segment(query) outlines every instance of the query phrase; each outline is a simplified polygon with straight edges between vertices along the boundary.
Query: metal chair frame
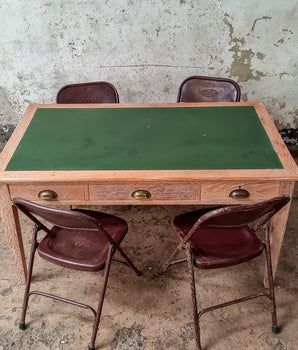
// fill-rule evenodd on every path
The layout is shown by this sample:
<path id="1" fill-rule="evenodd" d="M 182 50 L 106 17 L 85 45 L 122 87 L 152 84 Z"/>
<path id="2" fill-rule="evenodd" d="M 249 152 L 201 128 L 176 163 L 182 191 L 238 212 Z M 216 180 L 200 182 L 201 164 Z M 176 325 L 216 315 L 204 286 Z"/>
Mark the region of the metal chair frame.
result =
<path id="1" fill-rule="evenodd" d="M 270 237 L 268 221 L 273 215 L 289 202 L 290 198 L 286 195 L 281 197 L 272 198 L 276 200 L 280 199 L 282 203 L 280 207 L 274 208 L 263 215 L 262 221 L 255 224 L 252 228 L 255 233 L 258 230 L 263 230 L 264 236 L 263 244 L 264 246 L 266 257 L 266 265 L 268 277 L 269 291 L 267 292 L 250 295 L 206 308 L 205 308 L 198 312 L 194 268 L 194 255 L 190 239 L 200 227 L 207 223 L 208 226 L 208 220 L 211 220 L 222 214 L 236 211 L 241 209 L 246 210 L 254 206 L 263 204 L 272 200 L 250 205 L 232 206 L 210 210 L 207 214 L 201 216 L 186 235 L 181 232 L 175 227 L 172 228 L 176 233 L 180 241 L 177 247 L 163 266 L 159 273 L 162 274 L 171 266 L 185 262 L 187 262 L 187 268 L 190 279 L 191 295 L 193 311 L 193 317 L 195 333 L 196 346 L 197 350 L 202 350 L 200 324 L 199 326 L 200 317 L 205 313 L 209 312 L 238 303 L 243 302 L 260 297 L 266 297 L 270 299 L 271 303 L 272 331 L 274 333 L 279 333 L 279 327 L 277 323 L 276 307 L 273 276 L 271 258 L 270 241 Z M 186 258 L 178 260 L 173 260 L 178 253 L 183 250 L 185 250 Z"/>
<path id="2" fill-rule="evenodd" d="M 104 234 L 110 243 L 104 270 L 103 283 L 98 304 L 97 310 L 88 305 L 76 301 L 40 291 L 30 291 L 35 254 L 39 243 L 37 239 L 38 232 L 42 230 L 50 234 L 50 230 L 42 223 L 29 211 L 21 203 L 31 203 L 22 199 L 14 198 L 13 201 L 14 205 L 32 221 L 34 222 L 33 233 L 28 268 L 28 273 L 24 296 L 21 316 L 19 324 L 19 328 L 22 330 L 26 329 L 25 320 L 30 295 L 39 295 L 87 309 L 91 311 L 95 317 L 90 345 L 88 346 L 88 350 L 95 350 L 95 343 L 101 315 L 111 264 L 113 261 L 124 264 L 133 269 L 138 276 L 142 274 L 123 251 L 119 245 L 113 239 L 100 223 L 97 223 L 99 232 Z M 112 258 L 117 250 L 125 260 L 124 261 Z M 94 219 L 85 214 L 79 213 L 80 215 L 94 224 Z M 60 212 L 67 215 L 68 212 L 75 213 L 73 210 L 69 211 L 55 209 L 56 212 Z M 50 208 L 39 206 L 45 210 L 50 209 Z"/>

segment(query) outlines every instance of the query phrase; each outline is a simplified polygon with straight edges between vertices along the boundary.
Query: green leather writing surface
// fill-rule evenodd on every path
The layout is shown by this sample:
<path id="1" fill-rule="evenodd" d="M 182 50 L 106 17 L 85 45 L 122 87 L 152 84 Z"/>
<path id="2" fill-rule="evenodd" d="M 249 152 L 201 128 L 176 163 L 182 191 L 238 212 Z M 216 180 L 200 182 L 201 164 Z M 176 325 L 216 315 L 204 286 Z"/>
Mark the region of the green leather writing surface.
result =
<path id="1" fill-rule="evenodd" d="M 231 107 L 197 107 L 137 108 L 76 108 L 38 109 L 8 165 L 6 170 L 108 170 L 171 169 L 269 169 L 283 168 L 281 163 L 270 142 L 252 106 L 235 106 Z"/>

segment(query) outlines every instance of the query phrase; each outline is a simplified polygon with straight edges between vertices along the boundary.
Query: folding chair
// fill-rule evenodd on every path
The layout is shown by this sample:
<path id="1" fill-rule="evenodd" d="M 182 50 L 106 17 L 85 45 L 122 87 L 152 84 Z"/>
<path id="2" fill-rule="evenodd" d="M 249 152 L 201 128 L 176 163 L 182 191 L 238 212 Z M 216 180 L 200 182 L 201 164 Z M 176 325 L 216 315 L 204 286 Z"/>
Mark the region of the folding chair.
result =
<path id="1" fill-rule="evenodd" d="M 30 219 L 34 222 L 34 227 L 28 269 L 28 276 L 24 296 L 21 318 L 19 325 L 19 329 L 25 329 L 25 320 L 29 297 L 34 294 L 47 297 L 84 308 L 93 312 L 95 318 L 89 350 L 94 350 L 97 333 L 111 264 L 115 252 L 118 251 L 125 261 L 116 260 L 125 264 L 134 270 L 138 276 L 142 274 L 141 273 L 122 250 L 120 245 L 128 229 L 126 221 L 115 216 L 96 211 L 79 209 L 73 210 L 63 210 L 51 208 L 32 203 L 26 200 L 19 198 L 13 198 L 14 205 Z M 97 271 L 105 269 L 102 288 L 96 312 L 91 306 L 75 301 L 51 294 L 40 291 L 30 291 L 30 287 L 34 260 L 36 249 L 40 257 L 52 263 L 72 269 L 84 271 Z M 38 243 L 37 236 L 40 230 L 46 232 L 45 237 Z M 37 217 L 44 219 L 47 222 L 53 224 L 53 228 L 46 227 Z"/>
<path id="2" fill-rule="evenodd" d="M 58 104 L 79 103 L 119 103 L 119 96 L 117 91 L 115 87 L 111 84 L 107 82 L 88 82 L 90 83 L 70 84 L 65 86 L 60 89 L 57 95 L 56 101 Z"/>
<path id="3" fill-rule="evenodd" d="M 262 296 L 266 296 L 271 300 L 272 308 L 271 312 L 272 316 L 272 330 L 275 334 L 279 329 L 277 322 L 270 248 L 269 220 L 276 213 L 287 204 L 291 199 L 287 196 L 280 196 L 261 202 L 253 204 L 230 206 L 214 209 L 204 209 L 183 214 L 174 219 L 172 225 L 172 229 L 179 240 L 179 244 L 161 270 L 161 274 L 169 267 L 178 263 L 187 262 L 189 275 L 191 282 L 191 290 L 196 343 L 197 350 L 202 350 L 200 335 L 199 319 L 203 314 L 217 309 Z M 250 295 L 237 299 L 203 309 L 199 313 L 197 309 L 197 304 L 195 280 L 193 266 L 199 269 L 211 269 L 222 268 L 240 264 L 255 258 L 263 253 L 264 248 L 266 253 L 266 258 L 269 286 L 269 292 Z M 186 254 L 186 258 L 174 261 L 175 256 L 183 249 Z M 264 241 L 260 240 L 257 235 L 261 230 L 264 234 Z"/>
<path id="4" fill-rule="evenodd" d="M 179 89 L 178 95 L 177 102 L 236 102 L 240 101 L 241 91 L 239 85 L 234 81 L 230 79 L 221 78 L 215 77 L 195 76 L 191 76 L 184 80 L 181 85 Z"/>

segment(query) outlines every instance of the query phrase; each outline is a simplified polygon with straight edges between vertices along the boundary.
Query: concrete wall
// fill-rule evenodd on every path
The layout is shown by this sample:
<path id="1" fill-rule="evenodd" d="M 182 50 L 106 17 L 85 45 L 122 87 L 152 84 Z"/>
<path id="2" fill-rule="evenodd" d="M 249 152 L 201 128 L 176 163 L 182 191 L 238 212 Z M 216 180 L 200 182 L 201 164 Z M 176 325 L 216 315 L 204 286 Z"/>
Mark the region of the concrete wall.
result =
<path id="1" fill-rule="evenodd" d="M 69 83 L 106 80 L 114 84 L 119 92 L 121 102 L 175 102 L 179 84 L 184 78 L 192 74 L 229 77 L 237 81 L 242 89 L 242 100 L 263 100 L 280 130 L 291 132 L 292 142 L 296 142 L 296 133 L 298 127 L 297 70 L 298 55 L 297 44 L 298 20 L 298 0 L 252 0 L 248 1 L 234 0 L 47 0 L 0 0 L 0 68 L 1 72 L 0 93 L 0 137 L 2 141 L 8 136 L 29 103 L 54 103 L 56 94 L 60 87 Z"/>

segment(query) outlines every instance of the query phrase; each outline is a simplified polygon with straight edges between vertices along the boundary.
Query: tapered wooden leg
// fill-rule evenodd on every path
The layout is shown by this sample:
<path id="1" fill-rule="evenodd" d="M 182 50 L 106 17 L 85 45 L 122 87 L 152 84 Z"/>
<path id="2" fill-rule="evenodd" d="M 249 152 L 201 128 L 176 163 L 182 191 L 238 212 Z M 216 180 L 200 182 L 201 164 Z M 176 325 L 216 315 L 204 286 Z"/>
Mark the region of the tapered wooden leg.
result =
<path id="1" fill-rule="evenodd" d="M 268 280 L 270 292 L 271 305 L 272 325 L 272 331 L 276 334 L 279 330 L 279 328 L 277 323 L 276 306 L 275 298 L 274 285 L 272 271 L 271 257 L 270 246 L 270 238 L 267 230 L 266 235 L 265 247 L 266 257 L 268 276 Z"/>
<path id="2" fill-rule="evenodd" d="M 7 241 L 11 252 L 12 259 L 15 269 L 17 281 L 20 283 L 25 283 L 27 275 L 27 271 L 24 251 L 17 210 L 13 205 L 10 199 L 8 188 L 7 184 L 0 184 L 0 203 L 2 222 L 7 237 Z"/>
<path id="3" fill-rule="evenodd" d="M 273 279 L 275 275 L 280 255 L 283 241 L 288 219 L 291 204 L 291 200 L 288 204 L 277 213 L 274 216 L 271 220 L 270 229 L 270 241 L 271 253 L 272 269 Z M 281 183 L 280 195 L 288 195 L 292 198 L 295 182 L 288 181 Z M 267 267 L 266 268 L 264 278 L 264 286 L 268 288 L 269 286 Z"/>

